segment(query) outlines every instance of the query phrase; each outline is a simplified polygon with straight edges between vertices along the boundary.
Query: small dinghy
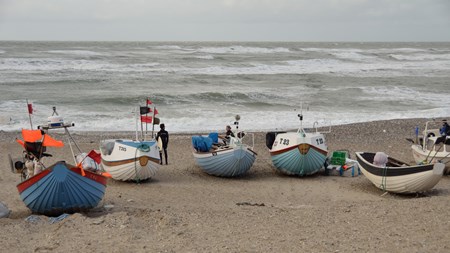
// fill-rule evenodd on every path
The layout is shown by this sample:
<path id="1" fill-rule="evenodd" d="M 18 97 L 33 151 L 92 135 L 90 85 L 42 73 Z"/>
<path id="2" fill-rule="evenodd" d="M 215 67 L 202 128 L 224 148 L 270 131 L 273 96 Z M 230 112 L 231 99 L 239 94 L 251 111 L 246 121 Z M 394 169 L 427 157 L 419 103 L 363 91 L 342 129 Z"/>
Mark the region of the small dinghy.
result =
<path id="1" fill-rule="evenodd" d="M 427 191 L 433 188 L 443 176 L 445 165 L 441 163 L 422 165 L 409 165 L 396 159 L 392 158 L 381 152 L 376 153 L 364 152 L 356 152 L 357 161 L 363 174 L 378 188 L 388 192 L 399 193 L 415 193 Z"/>
<path id="2" fill-rule="evenodd" d="M 273 164 L 277 170 L 288 175 L 303 176 L 311 175 L 317 173 L 324 165 L 327 158 L 328 150 L 324 135 L 316 130 L 312 132 L 306 131 L 301 125 L 297 132 L 270 132 L 266 134 L 266 146 L 270 149 L 270 153 Z M 303 114 L 298 114 L 301 123 L 303 119 Z"/>
<path id="3" fill-rule="evenodd" d="M 161 140 L 146 140 L 146 134 L 144 134 L 143 123 L 152 123 L 152 138 L 153 136 L 154 124 L 159 124 L 159 119 L 155 117 L 156 109 L 147 107 L 151 103 L 147 98 L 147 105 L 139 107 L 136 113 L 136 140 L 126 139 L 127 140 L 118 139 L 110 139 L 101 141 L 100 145 L 101 155 L 101 163 L 104 170 L 110 174 L 113 179 L 121 181 L 141 181 L 149 179 L 153 177 L 159 168 L 160 160 L 160 151 L 162 147 Z M 138 130 L 138 122 L 141 121 L 141 136 L 139 139 Z M 149 113 L 153 113 L 153 116 L 145 115 Z"/>
<path id="4" fill-rule="evenodd" d="M 91 158 L 85 155 L 81 162 L 76 166 L 60 161 L 48 167 L 43 164 L 43 158 L 51 155 L 45 152 L 47 147 L 61 147 L 64 145 L 62 141 L 55 140 L 46 133 L 50 129 L 64 129 L 69 138 L 69 146 L 73 140 L 67 128 L 73 126 L 73 124 L 65 124 L 60 116 L 51 116 L 47 126 L 41 126 L 36 130 L 22 130 L 23 140 L 16 141 L 24 147 L 23 157 L 15 159 L 10 158 L 10 163 L 12 171 L 21 175 L 23 181 L 17 186 L 21 199 L 30 210 L 34 213 L 52 216 L 57 216 L 63 213 L 71 213 L 88 210 L 96 207 L 103 198 L 106 188 L 107 178 L 97 173 L 92 172 L 82 167 L 84 161 Z M 53 112 L 56 113 L 55 107 Z"/>
<path id="5" fill-rule="evenodd" d="M 207 136 L 193 136 L 192 139 L 194 157 L 198 165 L 208 174 L 221 177 L 234 177 L 243 175 L 250 169 L 254 162 L 257 154 L 253 151 L 253 147 L 243 143 L 243 138 L 247 135 L 242 132 L 232 134 L 236 137 L 230 136 L 226 143 L 219 143 L 218 137 L 218 133 L 212 133 Z M 239 115 L 237 115 L 235 125 L 237 130 L 238 128 Z M 254 136 L 252 134 L 253 140 L 254 144 Z"/>

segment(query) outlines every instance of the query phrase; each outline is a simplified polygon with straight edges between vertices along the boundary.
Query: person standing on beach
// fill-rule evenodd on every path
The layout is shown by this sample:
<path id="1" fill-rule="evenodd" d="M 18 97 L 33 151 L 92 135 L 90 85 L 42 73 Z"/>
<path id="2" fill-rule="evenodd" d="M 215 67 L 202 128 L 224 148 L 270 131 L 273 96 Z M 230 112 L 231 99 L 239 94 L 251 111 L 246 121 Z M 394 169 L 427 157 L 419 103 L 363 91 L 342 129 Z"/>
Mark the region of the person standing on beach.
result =
<path id="1" fill-rule="evenodd" d="M 160 130 L 157 134 L 156 139 L 161 138 L 162 146 L 162 150 L 160 150 L 160 164 L 162 165 L 163 163 L 162 152 L 164 152 L 166 166 L 168 163 L 168 158 L 167 149 L 169 141 L 169 133 L 165 130 L 165 126 L 164 124 L 160 124 Z"/>
<path id="2" fill-rule="evenodd" d="M 446 120 L 443 120 L 443 125 L 440 129 L 440 133 L 443 137 L 444 136 L 450 135 L 450 127 Z"/>

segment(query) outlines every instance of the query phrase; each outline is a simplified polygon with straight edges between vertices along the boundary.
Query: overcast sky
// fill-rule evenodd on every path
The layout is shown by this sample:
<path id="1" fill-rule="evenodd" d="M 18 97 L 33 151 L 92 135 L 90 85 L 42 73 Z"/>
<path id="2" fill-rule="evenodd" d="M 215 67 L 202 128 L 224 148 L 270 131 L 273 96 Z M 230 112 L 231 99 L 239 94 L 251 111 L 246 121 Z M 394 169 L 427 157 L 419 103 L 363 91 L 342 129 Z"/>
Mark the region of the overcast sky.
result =
<path id="1" fill-rule="evenodd" d="M 146 41 L 450 41 L 450 0 L 0 0 L 0 40 L 81 40 Z"/>

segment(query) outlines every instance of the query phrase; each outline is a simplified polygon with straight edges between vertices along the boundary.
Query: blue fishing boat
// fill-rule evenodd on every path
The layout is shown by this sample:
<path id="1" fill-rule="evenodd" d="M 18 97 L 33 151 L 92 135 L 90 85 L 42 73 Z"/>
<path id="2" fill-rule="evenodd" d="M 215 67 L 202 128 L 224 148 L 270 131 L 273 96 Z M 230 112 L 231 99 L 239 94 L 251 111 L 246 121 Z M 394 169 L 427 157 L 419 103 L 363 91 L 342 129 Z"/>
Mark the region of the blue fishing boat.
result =
<path id="1" fill-rule="evenodd" d="M 97 206 L 102 199 L 105 193 L 107 178 L 99 171 L 90 167 L 85 166 L 87 160 L 92 159 L 92 163 L 99 163 L 99 157 L 95 157 L 96 153 L 92 151 L 87 155 L 83 153 L 85 155 L 77 162 L 80 155 L 74 155 L 71 143 L 75 143 L 76 148 L 81 152 L 71 136 L 67 128 L 73 126 L 73 124 L 65 124 L 61 117 L 53 115 L 48 120 L 48 124 L 32 130 L 22 129 L 22 134 L 23 140 L 16 140 L 24 149 L 21 158 L 15 159 L 10 158 L 11 169 L 15 173 L 21 174 L 22 182 L 17 185 L 20 196 L 25 205 L 34 213 L 51 216 L 55 216 L 65 213 L 71 213 L 88 210 Z M 64 147 L 64 142 L 54 139 L 48 134 L 48 130 L 62 128 L 69 137 L 69 144 L 76 166 L 68 164 L 64 161 L 60 161 L 48 167 L 43 164 L 43 158 L 53 156 L 45 152 L 48 147 Z M 55 107 L 53 112 L 56 113 Z"/>
<path id="2" fill-rule="evenodd" d="M 193 154 L 197 164 L 208 174 L 223 177 L 234 177 L 243 175 L 250 169 L 254 162 L 257 154 L 253 151 L 253 147 L 243 143 L 243 139 L 245 135 L 244 132 L 240 132 L 235 135 L 234 132 L 230 137 L 229 135 L 224 143 L 219 143 L 218 137 L 217 133 L 212 133 L 207 136 L 193 136 L 192 139 L 193 148 L 194 148 Z M 235 124 L 237 130 L 238 124 L 239 116 L 236 116 L 236 120 Z M 252 134 L 253 140 L 254 144 L 254 136 Z"/>
<path id="3" fill-rule="evenodd" d="M 89 210 L 97 206 L 102 199 L 105 193 L 107 178 L 101 175 L 93 173 L 87 170 L 82 171 L 81 168 L 61 162 L 58 162 L 50 167 L 20 183 L 17 186 L 21 199 L 30 210 L 34 213 L 42 214 L 50 216 L 56 216 L 65 213 L 71 213 Z"/>
<path id="4" fill-rule="evenodd" d="M 306 131 L 302 126 L 295 132 L 270 132 L 266 134 L 266 146 L 270 149 L 270 153 L 273 164 L 278 171 L 289 175 L 304 176 L 311 175 L 317 173 L 324 165 L 327 157 L 328 151 L 324 135 L 316 130 L 312 132 Z M 298 115 L 302 123 L 303 118 L 302 114 L 298 114 Z"/>

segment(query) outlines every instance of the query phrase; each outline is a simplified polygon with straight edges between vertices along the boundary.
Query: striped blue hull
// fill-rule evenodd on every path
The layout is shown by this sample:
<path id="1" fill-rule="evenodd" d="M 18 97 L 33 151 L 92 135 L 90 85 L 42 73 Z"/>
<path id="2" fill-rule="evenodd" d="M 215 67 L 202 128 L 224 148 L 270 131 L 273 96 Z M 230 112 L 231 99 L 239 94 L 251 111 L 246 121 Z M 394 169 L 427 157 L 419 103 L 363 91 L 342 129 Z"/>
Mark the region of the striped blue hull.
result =
<path id="1" fill-rule="evenodd" d="M 326 158 L 326 154 L 322 153 L 317 150 L 312 148 L 305 154 L 301 154 L 298 148 L 294 148 L 281 153 L 273 154 L 271 156 L 273 164 L 277 170 L 281 172 L 289 175 L 304 176 L 311 175 L 317 173 L 321 169 L 325 162 Z"/>
<path id="2" fill-rule="evenodd" d="M 256 154 L 252 152 L 245 147 L 238 147 L 233 149 L 220 151 L 219 152 L 201 153 L 194 152 L 194 156 L 198 165 L 207 173 L 211 175 L 225 177 L 233 177 L 242 175 L 248 171 L 254 163 L 256 156 Z"/>
<path id="3" fill-rule="evenodd" d="M 43 214 L 53 216 L 65 213 L 70 213 L 87 210 L 96 207 L 103 197 L 105 192 L 106 184 L 106 179 L 99 175 L 87 172 L 85 177 L 71 170 L 64 162 L 59 162 L 45 171 L 41 172 L 46 176 L 37 175 L 18 185 L 20 196 L 27 207 L 34 213 Z"/>

